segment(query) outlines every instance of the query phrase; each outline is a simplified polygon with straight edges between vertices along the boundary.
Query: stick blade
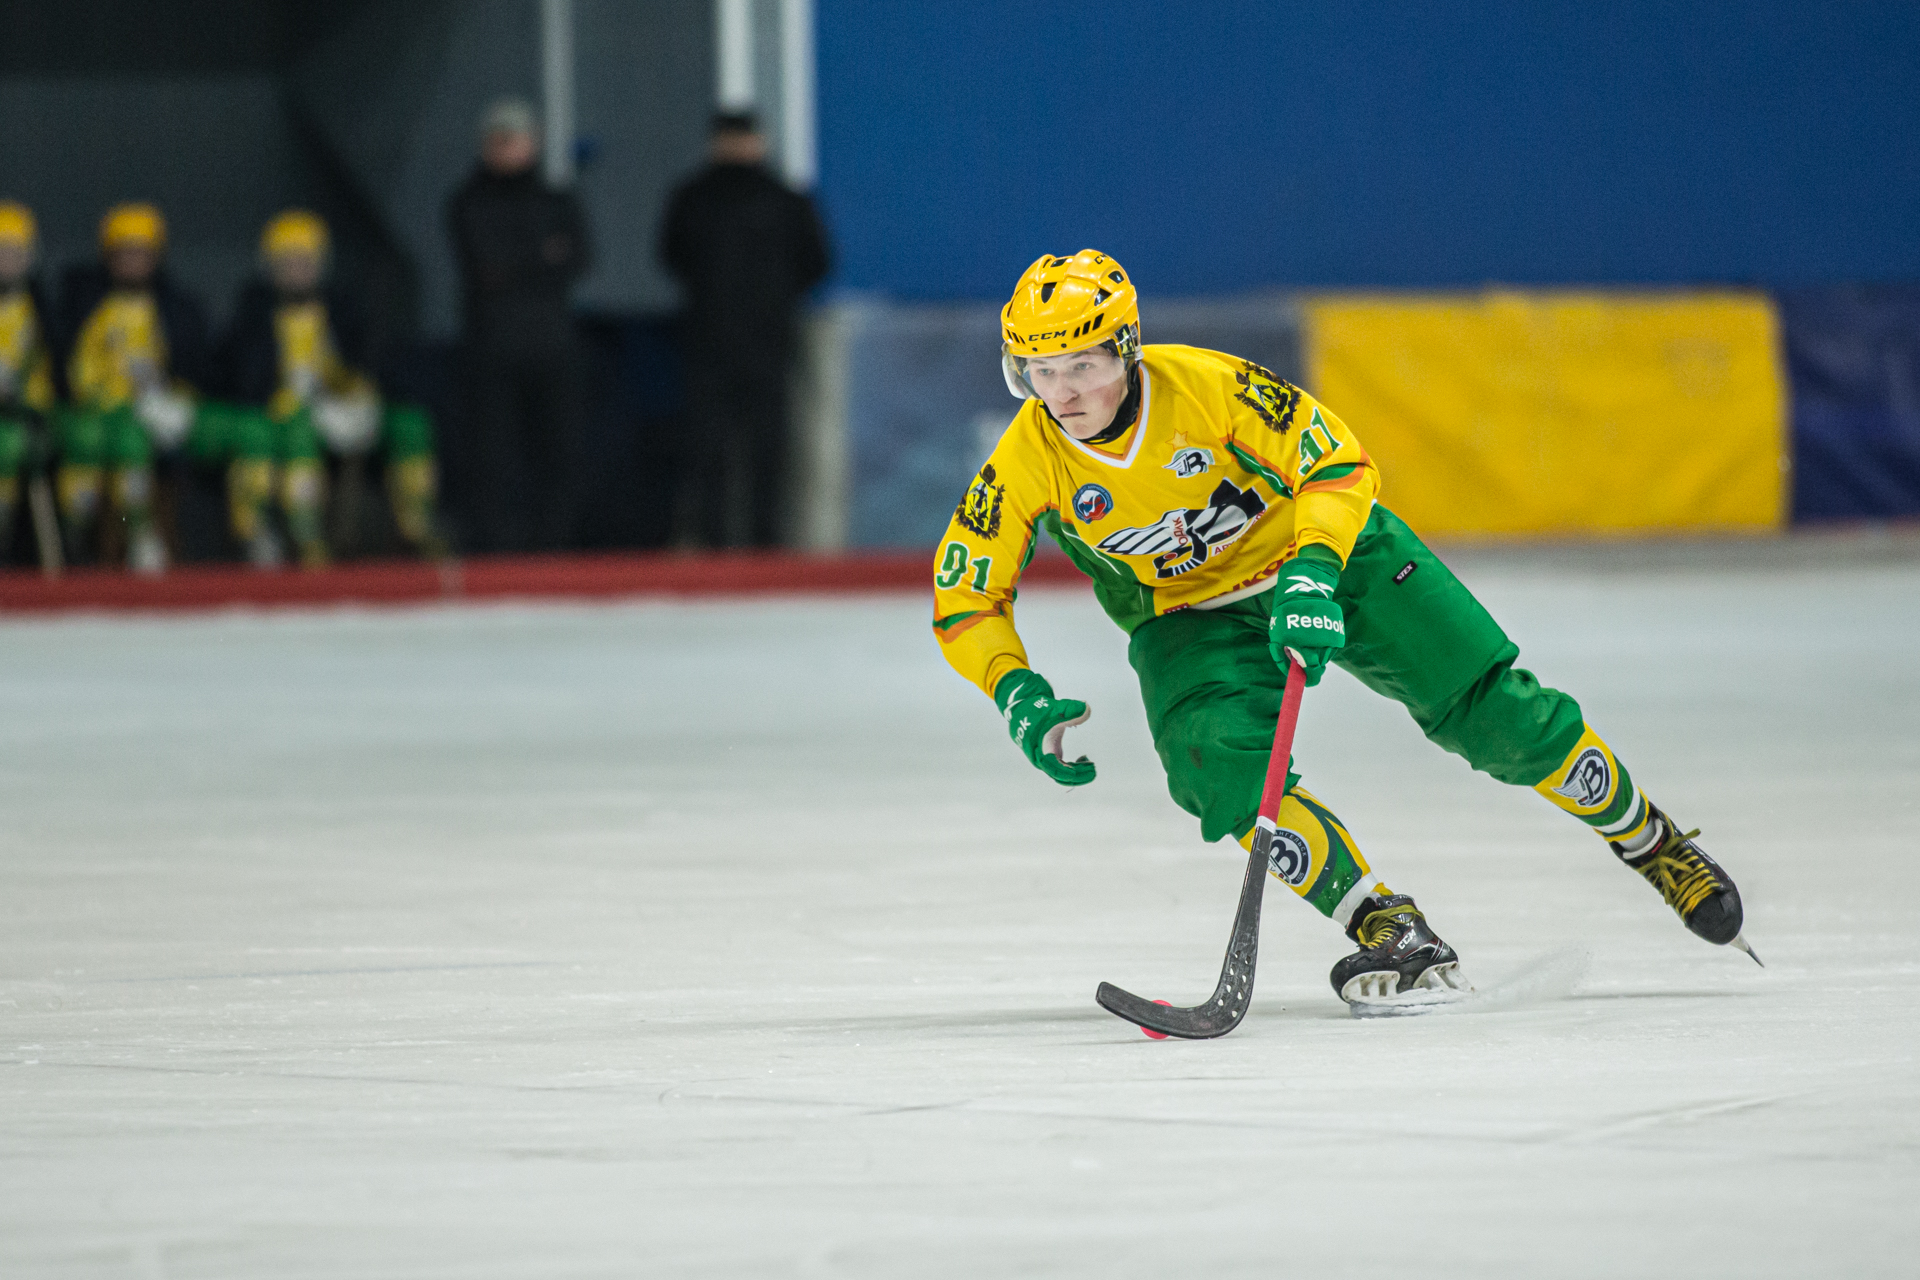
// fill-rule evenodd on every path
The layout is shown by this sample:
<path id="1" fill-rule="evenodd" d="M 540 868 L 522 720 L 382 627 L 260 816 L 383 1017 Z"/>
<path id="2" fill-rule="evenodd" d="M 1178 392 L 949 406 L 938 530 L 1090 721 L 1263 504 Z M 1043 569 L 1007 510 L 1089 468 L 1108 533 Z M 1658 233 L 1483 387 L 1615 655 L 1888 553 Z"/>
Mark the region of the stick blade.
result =
<path id="1" fill-rule="evenodd" d="M 1096 1002 L 1111 1013 L 1137 1025 L 1172 1037 L 1197 1040 L 1217 1038 L 1234 1030 L 1245 1011 L 1245 1004 L 1215 1006 L 1211 1004 L 1189 1008 L 1171 1006 L 1151 1001 L 1103 981 L 1096 990 Z"/>
<path id="2" fill-rule="evenodd" d="M 1261 908 L 1268 864 L 1264 846 L 1256 842 L 1244 876 L 1234 927 L 1215 991 L 1204 1004 L 1192 1007 L 1177 1007 L 1149 1001 L 1103 981 L 1096 991 L 1096 1000 L 1103 1008 L 1137 1025 L 1182 1039 L 1210 1039 L 1225 1035 L 1237 1026 L 1247 1011 L 1251 997 L 1258 952 Z"/>
<path id="3" fill-rule="evenodd" d="M 1286 777 L 1305 679 L 1303 667 L 1289 662 L 1284 697 L 1269 758 L 1259 818 L 1240 893 L 1232 933 L 1215 992 L 1205 1004 L 1193 1007 L 1177 1007 L 1149 1001 L 1103 981 L 1096 991 L 1096 1002 L 1108 1011 L 1143 1028 L 1181 1039 L 1210 1039 L 1226 1035 L 1237 1027 L 1249 1008 L 1257 962 L 1261 909 L 1268 871 L 1274 820 L 1286 788 Z"/>

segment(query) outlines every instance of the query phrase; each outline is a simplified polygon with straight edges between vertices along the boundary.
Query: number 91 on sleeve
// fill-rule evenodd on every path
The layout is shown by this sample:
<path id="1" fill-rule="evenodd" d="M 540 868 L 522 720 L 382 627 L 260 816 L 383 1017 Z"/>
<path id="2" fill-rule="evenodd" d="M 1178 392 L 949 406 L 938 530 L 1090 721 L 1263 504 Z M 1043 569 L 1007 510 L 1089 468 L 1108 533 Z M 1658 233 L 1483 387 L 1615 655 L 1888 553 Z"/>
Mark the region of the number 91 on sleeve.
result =
<path id="1" fill-rule="evenodd" d="M 971 557 L 967 547 L 962 542 L 952 541 L 945 545 L 935 580 L 940 589 L 949 590 L 961 585 L 964 580 L 968 589 L 978 593 L 985 593 L 991 571 L 992 557 Z"/>

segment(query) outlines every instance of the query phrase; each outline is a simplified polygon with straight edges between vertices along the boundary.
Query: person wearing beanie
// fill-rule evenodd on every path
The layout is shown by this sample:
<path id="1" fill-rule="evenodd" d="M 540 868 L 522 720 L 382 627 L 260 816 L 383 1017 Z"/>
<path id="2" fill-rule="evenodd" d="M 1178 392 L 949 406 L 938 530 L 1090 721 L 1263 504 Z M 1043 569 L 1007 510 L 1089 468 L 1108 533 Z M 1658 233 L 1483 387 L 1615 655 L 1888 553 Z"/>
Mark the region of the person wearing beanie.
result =
<path id="1" fill-rule="evenodd" d="M 574 537 L 578 440 L 583 400 L 582 370 L 568 294 L 589 268 L 590 250 L 584 214 L 575 195 L 545 182 L 537 167 L 541 149 L 538 121 L 530 105 L 518 99 L 503 99 L 489 108 L 481 120 L 480 162 L 448 201 L 448 228 L 463 285 L 465 354 L 472 408 L 474 549 L 507 552 L 563 549 Z"/>

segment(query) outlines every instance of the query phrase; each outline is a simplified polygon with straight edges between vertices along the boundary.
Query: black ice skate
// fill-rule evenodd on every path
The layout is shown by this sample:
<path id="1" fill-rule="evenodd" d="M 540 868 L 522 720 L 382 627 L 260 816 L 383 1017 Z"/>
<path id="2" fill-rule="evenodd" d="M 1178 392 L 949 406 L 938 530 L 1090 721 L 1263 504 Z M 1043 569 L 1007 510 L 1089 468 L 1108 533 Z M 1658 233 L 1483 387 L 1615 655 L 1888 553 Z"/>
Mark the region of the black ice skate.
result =
<path id="1" fill-rule="evenodd" d="M 1657 825 L 1657 840 L 1650 851 L 1631 857 L 1617 844 L 1609 845 L 1627 866 L 1635 870 L 1657 890 L 1690 931 L 1714 945 L 1735 945 L 1759 963 L 1759 958 L 1742 936 L 1743 910 L 1738 889 L 1723 869 L 1692 841 L 1699 831 L 1680 833 L 1671 819 L 1649 801 L 1651 821 Z"/>
<path id="2" fill-rule="evenodd" d="M 1434 933 L 1410 896 L 1395 895 L 1383 898 L 1366 897 L 1355 911 L 1347 933 L 1362 949 L 1338 962 L 1330 972 L 1331 985 L 1357 1014 L 1370 1011 L 1384 1012 L 1392 1005 L 1429 1007 L 1471 993 L 1472 987 L 1460 971 L 1457 953 Z"/>

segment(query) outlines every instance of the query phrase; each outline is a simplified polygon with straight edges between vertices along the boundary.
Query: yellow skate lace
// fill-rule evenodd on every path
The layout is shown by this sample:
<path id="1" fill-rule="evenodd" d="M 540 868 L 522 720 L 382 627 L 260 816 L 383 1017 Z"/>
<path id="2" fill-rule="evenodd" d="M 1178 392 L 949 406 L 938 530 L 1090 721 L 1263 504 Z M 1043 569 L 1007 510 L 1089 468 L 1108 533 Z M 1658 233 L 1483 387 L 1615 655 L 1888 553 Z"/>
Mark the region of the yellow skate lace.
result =
<path id="1" fill-rule="evenodd" d="M 1357 933 L 1357 941 L 1362 950 L 1371 950 L 1389 940 L 1398 926 L 1399 920 L 1417 918 L 1420 913 L 1413 904 L 1409 903 L 1374 911 L 1365 917 Z"/>
<path id="2" fill-rule="evenodd" d="M 1663 899 L 1685 920 L 1708 896 L 1724 887 L 1700 855 L 1687 843 L 1700 834 L 1699 828 L 1676 837 L 1670 834 L 1647 864 L 1640 869 L 1642 876 L 1662 894 Z"/>

